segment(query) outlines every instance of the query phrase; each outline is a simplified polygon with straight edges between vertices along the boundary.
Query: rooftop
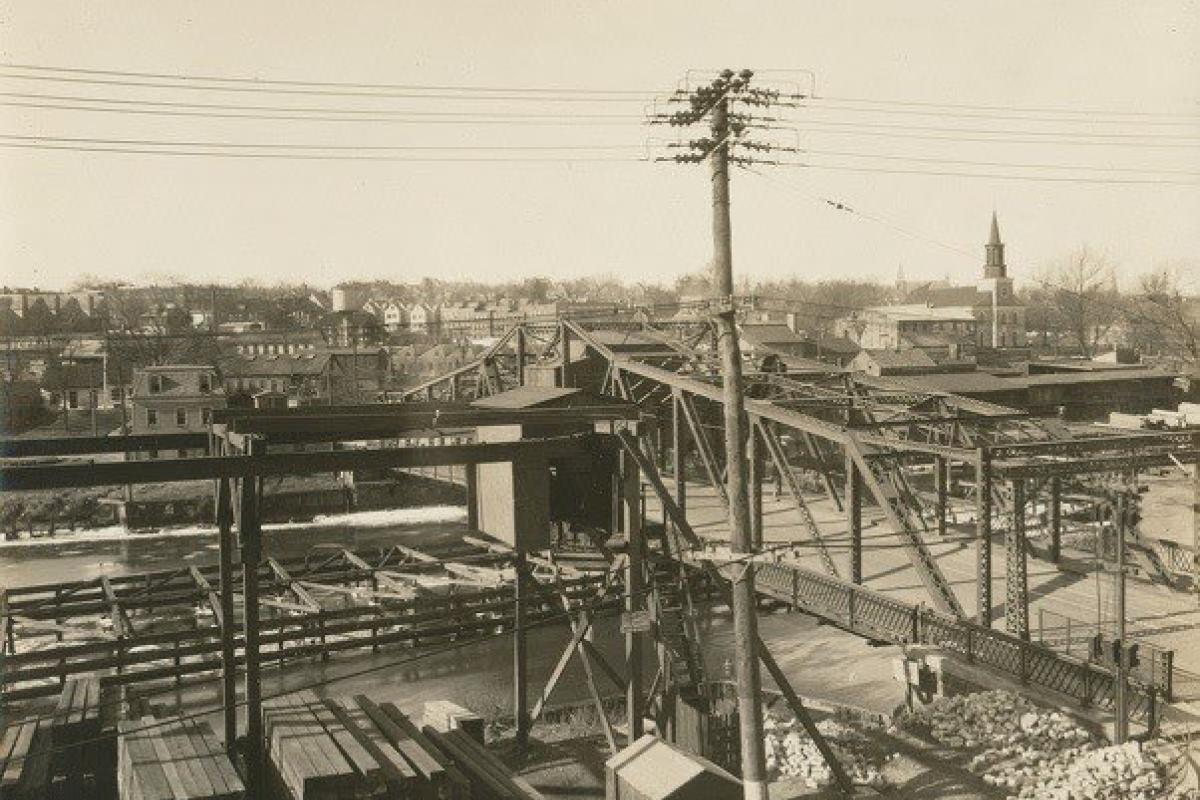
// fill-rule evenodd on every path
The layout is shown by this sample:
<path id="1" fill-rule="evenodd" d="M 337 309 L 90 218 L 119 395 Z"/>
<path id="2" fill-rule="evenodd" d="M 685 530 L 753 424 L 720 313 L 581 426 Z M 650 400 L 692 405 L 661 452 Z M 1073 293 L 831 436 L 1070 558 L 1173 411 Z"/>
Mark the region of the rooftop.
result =
<path id="1" fill-rule="evenodd" d="M 975 321 L 974 313 L 969 305 L 937 306 L 919 303 L 914 304 L 879 306 L 869 307 L 864 311 L 898 321 Z"/>

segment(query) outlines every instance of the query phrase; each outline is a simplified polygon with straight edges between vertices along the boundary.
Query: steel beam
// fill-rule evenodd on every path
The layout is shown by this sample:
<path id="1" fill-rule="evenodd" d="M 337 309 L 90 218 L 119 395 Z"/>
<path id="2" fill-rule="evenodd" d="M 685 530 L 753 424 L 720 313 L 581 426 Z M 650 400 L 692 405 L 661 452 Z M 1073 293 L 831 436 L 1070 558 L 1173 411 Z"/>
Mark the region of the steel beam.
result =
<path id="1" fill-rule="evenodd" d="M 1012 522 L 1006 533 L 1006 598 L 1005 611 L 1006 627 L 1008 632 L 1025 640 L 1030 639 L 1029 622 L 1029 604 L 1026 551 L 1026 489 L 1024 480 L 1015 480 L 1012 484 Z"/>
<path id="2" fill-rule="evenodd" d="M 857 466 L 852 456 L 847 454 L 845 458 L 845 510 L 848 518 L 850 581 L 856 584 L 863 584 L 862 544 L 862 480 Z"/>
<path id="3" fill-rule="evenodd" d="M 977 623 L 984 627 L 991 627 L 992 591 L 992 554 L 991 545 L 992 523 L 992 479 L 990 451 L 986 448 L 980 448 L 976 460 L 976 531 L 977 565 L 976 572 L 977 594 Z"/>

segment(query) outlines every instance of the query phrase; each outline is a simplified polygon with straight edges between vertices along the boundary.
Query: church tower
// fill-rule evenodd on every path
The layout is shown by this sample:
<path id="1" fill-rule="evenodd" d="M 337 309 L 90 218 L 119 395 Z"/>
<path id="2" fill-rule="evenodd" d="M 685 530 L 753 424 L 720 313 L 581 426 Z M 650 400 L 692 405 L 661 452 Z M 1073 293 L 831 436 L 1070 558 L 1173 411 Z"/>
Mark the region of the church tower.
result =
<path id="1" fill-rule="evenodd" d="M 1023 347 L 1026 339 L 1025 322 L 1025 310 L 1018 302 L 1015 296 L 1013 280 L 1008 276 L 1004 253 L 1004 245 L 1000 236 L 997 215 L 993 210 L 989 237 L 985 249 L 985 261 L 982 279 L 978 281 L 977 288 L 983 295 L 983 302 L 976 305 L 981 323 L 979 332 L 981 345 L 989 345 L 994 348 Z"/>
<path id="2" fill-rule="evenodd" d="M 986 246 L 986 257 L 984 271 L 984 278 L 1007 278 L 1007 271 L 1004 259 L 1004 246 L 1000 237 L 996 212 L 993 210 L 989 240 Z"/>

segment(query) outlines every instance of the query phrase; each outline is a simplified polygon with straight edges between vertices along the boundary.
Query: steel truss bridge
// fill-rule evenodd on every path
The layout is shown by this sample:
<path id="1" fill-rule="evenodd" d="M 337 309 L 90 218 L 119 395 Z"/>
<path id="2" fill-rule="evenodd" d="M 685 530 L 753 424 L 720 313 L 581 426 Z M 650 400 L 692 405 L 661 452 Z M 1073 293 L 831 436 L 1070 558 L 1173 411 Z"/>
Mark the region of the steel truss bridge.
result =
<path id="1" fill-rule="evenodd" d="M 748 368 L 744 376 L 751 435 L 748 444 L 752 521 L 758 544 L 764 547 L 763 486 L 773 480 L 792 508 L 806 556 L 762 565 L 761 591 L 868 636 L 890 641 L 938 643 L 973 659 L 979 657 L 998 670 L 1092 703 L 1112 692 L 1111 677 L 1100 665 L 1083 662 L 1069 669 L 1053 656 L 1054 669 L 1039 665 L 1043 648 L 1031 646 L 1029 560 L 1057 563 L 1063 558 L 1063 532 L 1070 516 L 1098 518 L 1105 513 L 1104 484 L 1148 469 L 1195 464 L 1200 456 L 1200 433 L 1115 433 L 1097 428 L 1085 431 L 1015 409 L 922 387 L 917 379 L 875 378 L 800 359 L 795 371 Z M 564 319 L 556 324 L 529 323 L 512 328 L 476 361 L 404 391 L 404 400 L 469 400 L 526 384 L 569 386 L 619 398 L 638 406 L 645 420 L 639 445 L 655 491 L 651 501 L 678 530 L 688 521 L 709 526 L 715 539 L 726 539 L 721 378 L 712 325 L 704 320 L 673 323 L 669 328 L 643 323 L 612 324 Z M 863 538 L 864 505 L 871 505 L 921 581 L 928 609 L 864 587 L 864 559 L 873 549 Z M 1175 589 L 1199 589 L 1197 549 L 1139 536 L 1125 542 L 1131 558 L 1144 576 Z M 952 535 L 948 518 L 954 486 L 968 503 L 973 521 L 974 578 L 966 595 L 947 578 L 930 548 Z M 1171 695 L 1171 652 L 1158 650 L 1144 677 L 1167 698 Z M 993 552 L 998 541 L 1003 551 L 1003 631 L 995 629 Z M 836 518 L 816 513 L 803 479 L 819 487 Z M 699 490 L 716 501 L 692 512 L 688 498 Z M 1042 528 L 1044 547 L 1031 545 L 1031 522 Z"/>

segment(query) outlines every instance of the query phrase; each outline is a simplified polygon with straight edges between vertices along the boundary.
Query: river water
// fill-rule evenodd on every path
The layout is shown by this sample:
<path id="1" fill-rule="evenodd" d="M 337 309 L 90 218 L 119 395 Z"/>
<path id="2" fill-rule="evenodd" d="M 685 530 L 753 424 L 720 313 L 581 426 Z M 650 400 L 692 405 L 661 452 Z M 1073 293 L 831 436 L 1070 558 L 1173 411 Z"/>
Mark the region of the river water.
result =
<path id="1" fill-rule="evenodd" d="M 424 700 L 451 698 L 482 713 L 511 709 L 512 658 L 510 635 L 487 638 L 451 652 L 435 654 L 398 648 L 338 653 L 326 661 L 315 659 L 282 668 L 268 667 L 264 674 L 264 694 L 329 680 L 319 693 L 331 695 L 362 693 L 393 701 L 409 712 L 418 712 Z M 61 535 L 54 540 L 0 542 L 0 587 L 88 579 L 211 563 L 217 560 L 216 530 L 198 527 L 132 534 L 117 528 Z M 889 712 L 901 698 L 889 675 L 893 648 L 871 648 L 860 640 L 800 615 L 780 612 L 760 616 L 760 631 L 798 691 L 809 696 Z M 322 518 L 314 522 L 264 525 L 264 556 L 301 556 L 324 544 L 361 549 L 403 544 L 435 551 L 440 544 L 452 544 L 465 530 L 465 511 L 455 506 L 366 512 Z M 535 698 L 550 675 L 570 634 L 564 621 L 531 628 L 527 645 L 531 695 Z M 721 676 L 732 650 L 732 623 L 726 607 L 706 608 L 701 620 L 706 667 L 711 678 Z M 623 637 L 613 616 L 597 620 L 595 643 L 620 673 L 624 671 Z M 569 666 L 553 699 L 555 703 L 585 700 L 588 695 L 583 673 L 576 660 Z M 215 682 L 184 690 L 174 698 L 185 709 L 219 704 Z M 653 647 L 646 646 L 644 669 L 647 685 L 654 674 Z M 607 683 L 600 691 L 616 695 L 617 688 Z M 368 676 L 344 677 L 370 668 Z"/>

